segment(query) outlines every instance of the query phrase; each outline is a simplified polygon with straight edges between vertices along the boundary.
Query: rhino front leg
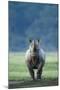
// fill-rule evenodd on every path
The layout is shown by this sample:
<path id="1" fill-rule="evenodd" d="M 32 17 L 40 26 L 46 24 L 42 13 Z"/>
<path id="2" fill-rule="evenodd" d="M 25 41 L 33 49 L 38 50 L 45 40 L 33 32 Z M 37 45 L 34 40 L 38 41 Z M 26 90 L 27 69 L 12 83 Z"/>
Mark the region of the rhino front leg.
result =
<path id="1" fill-rule="evenodd" d="M 34 73 L 34 71 L 29 61 L 27 61 L 27 66 L 30 74 L 33 80 L 35 80 Z"/>
<path id="2" fill-rule="evenodd" d="M 42 72 L 44 64 L 44 62 L 40 62 L 40 64 L 38 66 L 37 75 L 37 79 L 41 79 Z"/>

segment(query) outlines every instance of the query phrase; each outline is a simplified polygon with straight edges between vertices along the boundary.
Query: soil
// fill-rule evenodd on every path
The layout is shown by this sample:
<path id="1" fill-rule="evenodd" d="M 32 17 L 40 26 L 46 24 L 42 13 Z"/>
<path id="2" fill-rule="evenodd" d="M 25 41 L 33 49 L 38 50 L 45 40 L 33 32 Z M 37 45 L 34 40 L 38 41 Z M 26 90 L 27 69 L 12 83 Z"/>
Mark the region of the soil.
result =
<path id="1" fill-rule="evenodd" d="M 48 79 L 35 80 L 9 80 L 9 89 L 16 88 L 25 88 L 34 87 L 38 87 L 51 86 L 57 86 L 58 84 L 58 79 L 56 78 L 57 79 L 48 80 L 50 79 L 46 80 Z"/>

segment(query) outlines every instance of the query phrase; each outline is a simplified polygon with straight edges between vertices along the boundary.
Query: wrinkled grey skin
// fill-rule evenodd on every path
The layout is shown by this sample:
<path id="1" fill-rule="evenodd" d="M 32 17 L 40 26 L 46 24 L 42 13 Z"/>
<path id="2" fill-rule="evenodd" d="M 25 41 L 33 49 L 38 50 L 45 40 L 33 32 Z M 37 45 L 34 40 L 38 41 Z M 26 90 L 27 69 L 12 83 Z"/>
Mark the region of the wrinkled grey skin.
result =
<path id="1" fill-rule="evenodd" d="M 25 59 L 26 57 L 26 63 L 30 74 L 33 80 L 35 80 L 34 69 L 37 69 L 37 77 L 35 78 L 40 79 L 41 79 L 41 78 L 43 67 L 45 63 L 45 56 L 44 51 L 43 53 L 41 49 L 40 51 L 39 44 L 39 40 L 30 40 L 30 44 L 29 48 L 26 52 Z M 40 53 L 41 53 L 41 54 L 40 55 Z"/>

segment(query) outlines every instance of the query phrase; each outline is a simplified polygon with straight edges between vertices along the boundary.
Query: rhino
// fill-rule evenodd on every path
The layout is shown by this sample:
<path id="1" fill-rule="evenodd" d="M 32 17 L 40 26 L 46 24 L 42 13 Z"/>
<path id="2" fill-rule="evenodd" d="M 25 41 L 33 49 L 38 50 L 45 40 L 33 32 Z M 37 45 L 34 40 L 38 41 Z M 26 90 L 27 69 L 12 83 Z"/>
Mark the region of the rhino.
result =
<path id="1" fill-rule="evenodd" d="M 26 51 L 25 58 L 28 69 L 32 79 L 34 80 L 37 79 L 41 79 L 43 68 L 45 64 L 45 50 L 44 52 L 43 48 L 40 47 L 40 40 L 29 40 L 29 47 Z M 36 69 L 36 74 L 37 74 L 35 79 L 35 73 L 34 72 Z"/>

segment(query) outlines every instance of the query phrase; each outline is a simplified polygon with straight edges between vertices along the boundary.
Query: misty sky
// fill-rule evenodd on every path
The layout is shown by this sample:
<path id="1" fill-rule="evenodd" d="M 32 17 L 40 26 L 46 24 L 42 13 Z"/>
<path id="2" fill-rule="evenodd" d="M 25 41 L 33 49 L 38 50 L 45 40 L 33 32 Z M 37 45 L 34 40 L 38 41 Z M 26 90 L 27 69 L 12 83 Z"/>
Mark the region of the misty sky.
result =
<path id="1" fill-rule="evenodd" d="M 28 42 L 30 38 L 36 39 L 38 39 L 36 38 L 41 39 L 41 46 L 46 50 L 57 50 L 58 46 L 57 42 L 58 40 L 58 5 L 48 4 L 28 3 L 19 2 L 9 1 L 9 50 L 12 51 L 24 51 L 28 46 Z"/>

